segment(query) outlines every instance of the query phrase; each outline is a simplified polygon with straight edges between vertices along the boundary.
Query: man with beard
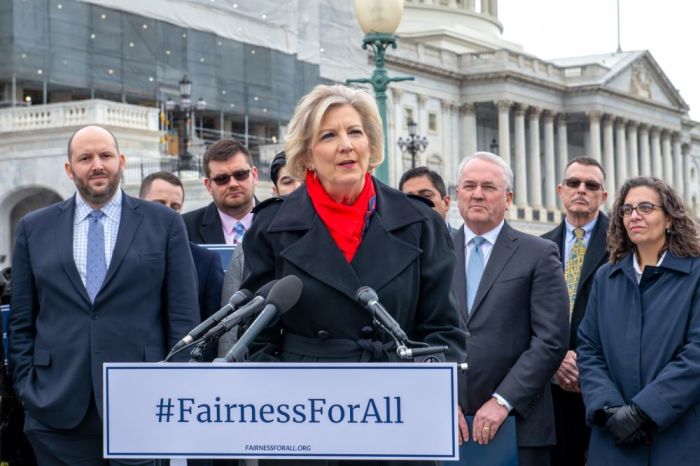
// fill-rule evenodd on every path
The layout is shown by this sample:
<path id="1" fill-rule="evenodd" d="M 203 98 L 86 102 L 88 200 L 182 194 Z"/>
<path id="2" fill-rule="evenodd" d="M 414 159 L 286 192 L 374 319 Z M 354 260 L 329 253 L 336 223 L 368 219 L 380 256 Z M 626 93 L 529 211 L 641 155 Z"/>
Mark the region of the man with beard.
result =
<path id="1" fill-rule="evenodd" d="M 249 151 L 244 145 L 232 139 L 223 139 L 210 146 L 205 153 L 203 163 L 205 175 L 204 184 L 214 200 L 209 205 L 183 215 L 190 241 L 200 244 L 227 244 L 236 246 L 241 242 L 253 219 L 252 211 L 255 204 L 254 192 L 258 181 L 258 170 L 253 165 Z"/>
<path id="2" fill-rule="evenodd" d="M 569 296 L 570 333 L 568 351 L 555 376 L 552 387 L 557 443 L 552 450 L 552 466 L 585 466 L 590 433 L 585 421 L 585 410 L 580 390 L 576 356 L 577 330 L 583 319 L 596 270 L 608 261 L 606 235 L 610 219 L 598 210 L 608 197 L 605 188 L 605 172 L 599 162 L 589 157 L 576 157 L 566 165 L 563 181 L 558 186 L 558 193 L 566 212 L 566 218 L 553 230 L 541 236 L 556 243 L 562 259 Z"/>
<path id="3" fill-rule="evenodd" d="M 102 456 L 102 365 L 106 362 L 154 362 L 162 360 L 169 349 L 199 322 L 195 272 L 181 216 L 164 206 L 130 197 L 119 188 L 125 162 L 114 136 L 101 126 L 87 126 L 76 131 L 69 141 L 65 173 L 76 184 L 77 194 L 67 200 L 28 214 L 18 224 L 12 266 L 13 273 L 12 308 L 9 323 L 9 360 L 14 387 L 26 411 L 25 431 L 41 465 L 152 465 L 154 461 L 104 460 Z"/>

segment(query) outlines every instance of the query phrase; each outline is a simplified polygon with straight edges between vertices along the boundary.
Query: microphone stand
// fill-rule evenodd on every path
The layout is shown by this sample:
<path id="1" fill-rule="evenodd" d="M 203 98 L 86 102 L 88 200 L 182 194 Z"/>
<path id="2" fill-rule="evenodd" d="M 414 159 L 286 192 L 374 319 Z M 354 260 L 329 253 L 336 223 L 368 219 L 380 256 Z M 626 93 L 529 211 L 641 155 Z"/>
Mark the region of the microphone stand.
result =
<path id="1" fill-rule="evenodd" d="M 396 344 L 396 352 L 400 360 L 405 360 L 411 362 L 445 362 L 445 354 L 449 347 L 443 345 L 439 346 L 431 346 L 425 343 L 413 341 L 409 339 L 401 341 L 380 322 L 375 317 L 372 324 L 383 330 L 386 334 L 390 335 Z"/>

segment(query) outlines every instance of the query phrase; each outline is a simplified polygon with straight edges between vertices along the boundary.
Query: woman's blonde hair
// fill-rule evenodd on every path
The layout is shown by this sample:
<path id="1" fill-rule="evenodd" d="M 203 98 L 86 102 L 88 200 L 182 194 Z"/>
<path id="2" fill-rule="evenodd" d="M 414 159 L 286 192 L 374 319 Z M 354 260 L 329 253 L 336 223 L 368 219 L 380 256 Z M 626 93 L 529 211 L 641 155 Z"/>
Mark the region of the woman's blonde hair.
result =
<path id="1" fill-rule="evenodd" d="M 345 105 L 349 105 L 359 113 L 365 133 L 369 142 L 370 152 L 369 169 L 371 170 L 381 164 L 384 158 L 384 141 L 382 124 L 376 103 L 373 97 L 364 90 L 350 88 L 343 85 L 317 85 L 312 91 L 302 98 L 296 108 L 293 116 L 289 123 L 285 146 L 285 151 L 287 155 L 287 167 L 291 175 L 304 181 L 310 155 L 310 147 L 314 136 L 317 132 L 324 115 L 330 108 Z"/>

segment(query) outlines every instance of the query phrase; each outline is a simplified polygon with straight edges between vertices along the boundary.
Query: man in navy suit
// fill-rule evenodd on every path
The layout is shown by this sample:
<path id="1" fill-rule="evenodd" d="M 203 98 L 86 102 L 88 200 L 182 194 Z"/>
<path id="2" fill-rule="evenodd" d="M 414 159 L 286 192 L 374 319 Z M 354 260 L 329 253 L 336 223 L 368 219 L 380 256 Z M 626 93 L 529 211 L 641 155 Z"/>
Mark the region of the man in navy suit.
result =
<path id="1" fill-rule="evenodd" d="M 102 365 L 106 362 L 137 362 L 162 360 L 170 348 L 198 323 L 195 271 L 182 218 L 170 209 L 125 195 L 119 187 L 125 163 L 115 138 L 108 130 L 97 126 L 87 126 L 76 131 L 69 141 L 65 171 L 77 188 L 76 195 L 65 201 L 29 214 L 18 224 L 12 266 L 13 273 L 12 308 L 9 324 L 9 356 L 13 385 L 26 411 L 25 431 L 42 466 L 65 465 L 150 464 L 154 461 L 107 461 L 102 458 Z"/>
<path id="2" fill-rule="evenodd" d="M 201 321 L 205 319 L 218 310 L 220 305 L 224 273 L 219 254 L 190 241 L 189 243 L 196 270 L 198 281 L 198 295 Z M 142 181 L 139 197 L 146 200 L 156 202 L 166 206 L 178 213 L 181 213 L 184 201 L 184 188 L 180 179 L 173 173 L 161 171 L 147 175 Z"/>

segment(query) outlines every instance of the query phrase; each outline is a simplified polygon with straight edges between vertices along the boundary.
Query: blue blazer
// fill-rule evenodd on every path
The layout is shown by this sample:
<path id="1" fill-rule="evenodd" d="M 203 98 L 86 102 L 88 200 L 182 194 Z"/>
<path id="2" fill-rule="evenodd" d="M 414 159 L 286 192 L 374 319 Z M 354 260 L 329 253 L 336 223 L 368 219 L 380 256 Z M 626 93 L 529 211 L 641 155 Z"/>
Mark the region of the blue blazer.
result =
<path id="1" fill-rule="evenodd" d="M 93 303 L 91 303 L 74 261 L 72 244 L 75 197 L 29 214 L 18 224 L 12 266 L 13 274 L 12 309 L 9 321 L 9 359 L 14 387 L 26 410 L 32 417 L 56 429 L 73 429 L 85 416 L 92 396 L 101 415 L 102 407 L 102 367 L 104 362 L 138 362 L 163 360 L 169 348 L 199 322 L 195 272 L 181 216 L 159 204 L 132 198 L 124 193 L 119 231 L 112 257 L 104 282 Z"/>
<path id="2" fill-rule="evenodd" d="M 625 466 L 648 465 L 696 466 L 700 454 L 700 314 L 700 258 L 679 258 L 668 251 L 660 267 L 645 267 L 641 282 L 637 285 L 631 253 L 617 263 L 603 266 L 596 275 L 585 316 L 579 329 L 578 362 L 581 386 L 589 424 L 595 411 L 604 407 L 635 403 L 653 420 L 657 428 L 652 434 L 652 445 L 615 446 L 612 437 L 602 428 L 593 426 L 589 450 L 589 464 Z"/>

